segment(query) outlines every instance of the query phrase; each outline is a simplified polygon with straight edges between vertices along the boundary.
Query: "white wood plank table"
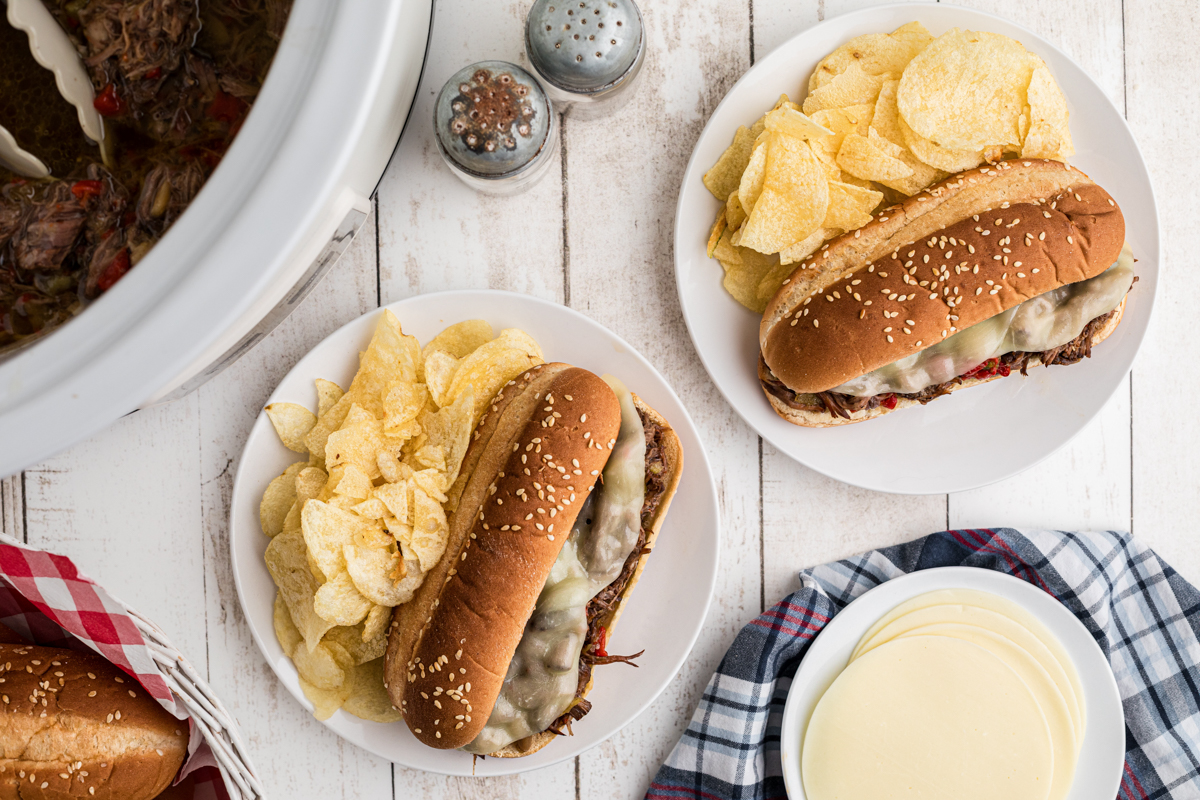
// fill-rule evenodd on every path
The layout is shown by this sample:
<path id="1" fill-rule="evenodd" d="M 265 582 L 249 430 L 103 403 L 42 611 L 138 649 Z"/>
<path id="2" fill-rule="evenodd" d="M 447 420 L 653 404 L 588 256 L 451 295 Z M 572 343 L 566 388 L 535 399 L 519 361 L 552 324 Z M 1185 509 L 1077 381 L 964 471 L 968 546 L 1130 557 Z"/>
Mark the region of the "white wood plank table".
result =
<path id="1" fill-rule="evenodd" d="M 1190 0 L 1162 0 L 1152 5 L 1114 0 L 970 0 L 964 4 L 998 12 L 1032 28 L 1076 58 L 1127 115 L 1148 161 L 1160 202 L 1164 240 L 1163 287 L 1153 325 L 1129 382 L 1072 444 L 1033 470 L 989 488 L 947 496 L 903 497 L 876 494 L 836 483 L 794 463 L 760 440 L 716 393 L 686 335 L 674 287 L 671 232 L 676 195 L 689 153 L 712 109 L 757 57 L 818 20 L 870 4 L 862 0 L 641 0 L 650 39 L 641 91 L 630 105 L 602 121 L 566 121 L 557 171 L 529 193 L 506 199 L 477 196 L 453 178 L 440 161 L 428 128 L 433 99 L 442 82 L 461 65 L 492 57 L 524 62 L 522 28 L 528 0 L 494 3 L 440 0 L 428 66 L 409 128 L 378 191 L 376 211 L 348 253 L 291 318 L 237 364 L 187 398 L 126 417 L 96 437 L 2 482 L 3 529 L 39 546 L 68 554 L 122 598 L 155 619 L 206 675 L 241 720 L 265 784 L 274 797 L 639 798 L 690 715 L 705 681 L 741 625 L 795 586 L 797 569 L 949 527 L 1002 526 L 1132 529 L 1192 582 L 1200 582 L 1200 544 L 1190 515 L 1200 512 L 1200 423 L 1191 407 L 1200 399 L 1200 377 L 1190 343 L 1200 276 L 1186 254 L 1200 249 L 1200 228 L 1194 221 L 1200 170 L 1191 139 L 1200 126 L 1194 88 L 1200 75 L 1200 19 Z M 640 349 L 674 385 L 702 431 L 716 475 L 722 512 L 723 560 L 716 597 L 701 639 L 680 675 L 648 711 L 611 741 L 570 762 L 521 776 L 488 780 L 449 779 L 394 766 L 339 740 L 304 712 L 277 682 L 250 639 L 230 574 L 226 524 L 233 472 L 249 427 L 274 385 L 306 351 L 343 323 L 384 303 L 425 292 L 478 287 L 509 289 L 565 303 L 607 325 Z"/>

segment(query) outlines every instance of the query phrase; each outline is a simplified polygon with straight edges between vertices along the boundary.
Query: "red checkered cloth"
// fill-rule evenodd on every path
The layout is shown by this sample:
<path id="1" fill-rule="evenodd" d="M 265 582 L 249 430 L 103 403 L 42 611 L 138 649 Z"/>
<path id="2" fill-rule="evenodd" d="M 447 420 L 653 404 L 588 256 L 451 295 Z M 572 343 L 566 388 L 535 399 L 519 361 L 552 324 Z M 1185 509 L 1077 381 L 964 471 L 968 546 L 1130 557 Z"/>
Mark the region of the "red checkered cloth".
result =
<path id="1" fill-rule="evenodd" d="M 0 539 L 0 622 L 36 645 L 95 651 L 132 677 L 171 714 L 180 720 L 190 720 L 189 756 L 175 781 L 190 787 L 192 800 L 228 800 L 229 796 L 211 750 L 189 718 L 187 711 L 176 701 L 127 607 L 78 570 L 71 559 L 24 545 L 6 536 Z"/>

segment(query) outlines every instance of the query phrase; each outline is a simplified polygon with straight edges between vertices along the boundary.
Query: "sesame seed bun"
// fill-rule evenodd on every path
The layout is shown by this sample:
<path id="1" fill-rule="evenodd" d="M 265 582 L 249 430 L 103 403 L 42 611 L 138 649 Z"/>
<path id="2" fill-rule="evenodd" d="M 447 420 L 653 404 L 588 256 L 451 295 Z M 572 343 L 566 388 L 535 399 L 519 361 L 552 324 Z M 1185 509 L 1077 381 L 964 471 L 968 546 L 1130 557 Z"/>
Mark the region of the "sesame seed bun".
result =
<path id="1" fill-rule="evenodd" d="M 1117 260 L 1126 236 L 1123 215 L 1111 196 L 1079 170 L 1058 161 L 1015 159 L 959 173 L 879 213 L 865 227 L 839 237 L 803 261 L 768 304 L 760 328 L 760 351 L 772 374 L 795 393 L 820 393 L 929 347 L 943 339 L 1052 289 L 1096 276 Z"/>
<path id="2" fill-rule="evenodd" d="M 611 387 L 589 371 L 556 363 L 532 368 L 502 390 L 477 428 L 462 467 L 469 476 L 457 510 L 451 517 L 447 550 L 411 601 L 396 608 L 390 633 L 384 676 L 393 705 L 400 709 L 410 730 L 424 744 L 440 749 L 459 748 L 474 740 L 486 724 L 535 603 L 582 506 L 607 461 L 620 427 L 621 407 Z M 554 517 L 546 513 L 547 502 L 538 500 L 534 482 L 556 486 L 560 494 Z"/>
<path id="3" fill-rule="evenodd" d="M 64 800 L 70 796 L 105 800 L 149 800 L 159 795 L 177 774 L 187 753 L 187 724 L 173 717 L 133 679 L 95 653 L 19 644 L 0 644 L 0 742 L 4 743 L 0 761 L 0 797 L 28 800 Z"/>

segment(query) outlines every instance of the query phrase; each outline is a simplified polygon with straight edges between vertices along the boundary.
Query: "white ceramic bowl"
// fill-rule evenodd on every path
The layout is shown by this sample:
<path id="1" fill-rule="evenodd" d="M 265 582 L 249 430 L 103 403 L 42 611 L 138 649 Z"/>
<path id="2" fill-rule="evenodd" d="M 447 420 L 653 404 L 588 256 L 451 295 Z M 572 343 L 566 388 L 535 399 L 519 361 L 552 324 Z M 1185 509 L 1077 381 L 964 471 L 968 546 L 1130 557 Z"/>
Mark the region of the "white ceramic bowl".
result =
<path id="1" fill-rule="evenodd" d="M 966 490 L 998 481 L 1030 467 L 1066 444 L 1100 411 L 1130 369 L 1149 322 L 1157 288 L 1160 238 L 1155 200 L 1146 166 L 1124 118 L 1096 83 L 1066 55 L 1031 32 L 1007 20 L 978 11 L 941 4 L 908 3 L 868 9 L 836 17 L 800 33 L 757 63 L 730 91 L 713 114 L 695 148 L 683 180 L 674 226 L 677 286 L 684 317 L 700 358 L 720 391 L 743 418 L 777 449 L 807 466 L 843 482 L 875 490 L 908 494 L 927 494 Z M 953 27 L 996 32 L 1016 38 L 1047 62 L 1068 100 L 1076 152 L 1071 161 L 1114 195 L 1125 215 L 1128 239 L 1136 256 L 1139 281 L 1130 293 L 1122 325 L 1087 361 L 1065 368 L 1034 369 L 1029 376 L 1000 380 L 869 422 L 827 429 L 800 428 L 784 421 L 770 408 L 757 379 L 759 317 L 738 304 L 723 290 L 721 265 L 706 256 L 707 236 L 720 204 L 702 184 L 702 177 L 729 144 L 737 127 L 755 121 L 784 91 L 797 100 L 818 60 L 857 34 L 889 31 L 914 20 L 920 20 L 935 36 Z"/>
<path id="2" fill-rule="evenodd" d="M 715 485 L 699 434 L 679 399 L 658 372 L 626 342 L 580 313 L 556 304 L 513 293 L 483 290 L 446 292 L 415 297 L 386 306 L 399 317 L 405 331 L 426 342 L 451 323 L 474 318 L 487 319 L 496 330 L 517 326 L 532 334 L 548 358 L 616 376 L 666 418 L 680 438 L 685 458 L 681 481 L 656 545 L 607 649 L 624 654 L 645 649 L 636 669 L 617 664 L 596 669 L 591 712 L 574 726 L 574 736 L 561 738 L 537 753 L 523 758 L 474 760 L 467 752 L 430 749 L 416 740 L 403 722 L 388 724 L 368 722 L 339 711 L 323 724 L 345 739 L 390 761 L 434 772 L 458 775 L 503 775 L 536 769 L 573 757 L 613 735 L 649 706 L 678 672 L 700 632 L 715 585 L 719 550 L 719 512 Z M 268 482 L 299 457 L 280 444 L 265 414 L 259 414 L 237 468 L 231 504 L 230 539 L 234 576 L 243 610 L 259 649 L 284 685 L 307 710 L 313 708 L 300 689 L 297 672 L 276 640 L 271 617 L 275 588 L 262 558 L 269 540 L 261 531 L 257 509 Z M 306 355 L 283 380 L 268 402 L 287 401 L 315 407 L 314 379 L 321 376 L 347 387 L 357 367 L 357 354 L 367 346 L 380 312 L 375 310 L 343 326 Z"/>
<path id="3" fill-rule="evenodd" d="M 1118 796 L 1125 759 L 1125 727 L 1121 698 L 1110 665 L 1091 634 L 1069 610 L 1049 594 L 1016 577 L 999 572 L 971 567 L 945 567 L 918 571 L 887 581 L 860 596 L 834 617 L 812 642 L 793 680 L 784 709 L 780 746 L 785 786 L 790 800 L 806 800 L 800 768 L 805 729 L 818 700 L 846 666 L 858 641 L 875 622 L 897 605 L 924 593 L 942 589 L 972 589 L 988 592 L 1013 601 L 1035 616 L 1058 639 L 1073 662 L 1083 688 L 1087 719 L 1073 785 L 1065 800 L 1091 800 Z"/>

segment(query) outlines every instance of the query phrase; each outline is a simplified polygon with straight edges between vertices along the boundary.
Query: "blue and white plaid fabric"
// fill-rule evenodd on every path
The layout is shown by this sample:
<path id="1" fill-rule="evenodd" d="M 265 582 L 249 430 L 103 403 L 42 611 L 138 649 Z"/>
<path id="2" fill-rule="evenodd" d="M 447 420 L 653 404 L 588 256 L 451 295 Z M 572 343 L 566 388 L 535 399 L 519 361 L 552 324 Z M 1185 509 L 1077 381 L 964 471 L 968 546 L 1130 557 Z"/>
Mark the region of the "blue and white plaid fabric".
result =
<path id="1" fill-rule="evenodd" d="M 1200 799 L 1200 593 L 1146 546 L 1125 533 L 997 530 L 953 530 L 800 572 L 801 588 L 744 627 L 710 680 L 689 725 L 649 788 L 646 800 L 751 800 L 785 798 L 779 751 L 781 717 L 790 682 L 811 640 L 835 614 L 852 600 L 882 582 L 919 569 L 961 565 L 1002 571 L 1025 580 L 1055 596 L 1087 626 L 1111 663 L 1124 704 L 1126 727 L 1126 764 L 1118 797 L 1123 800 Z"/>

